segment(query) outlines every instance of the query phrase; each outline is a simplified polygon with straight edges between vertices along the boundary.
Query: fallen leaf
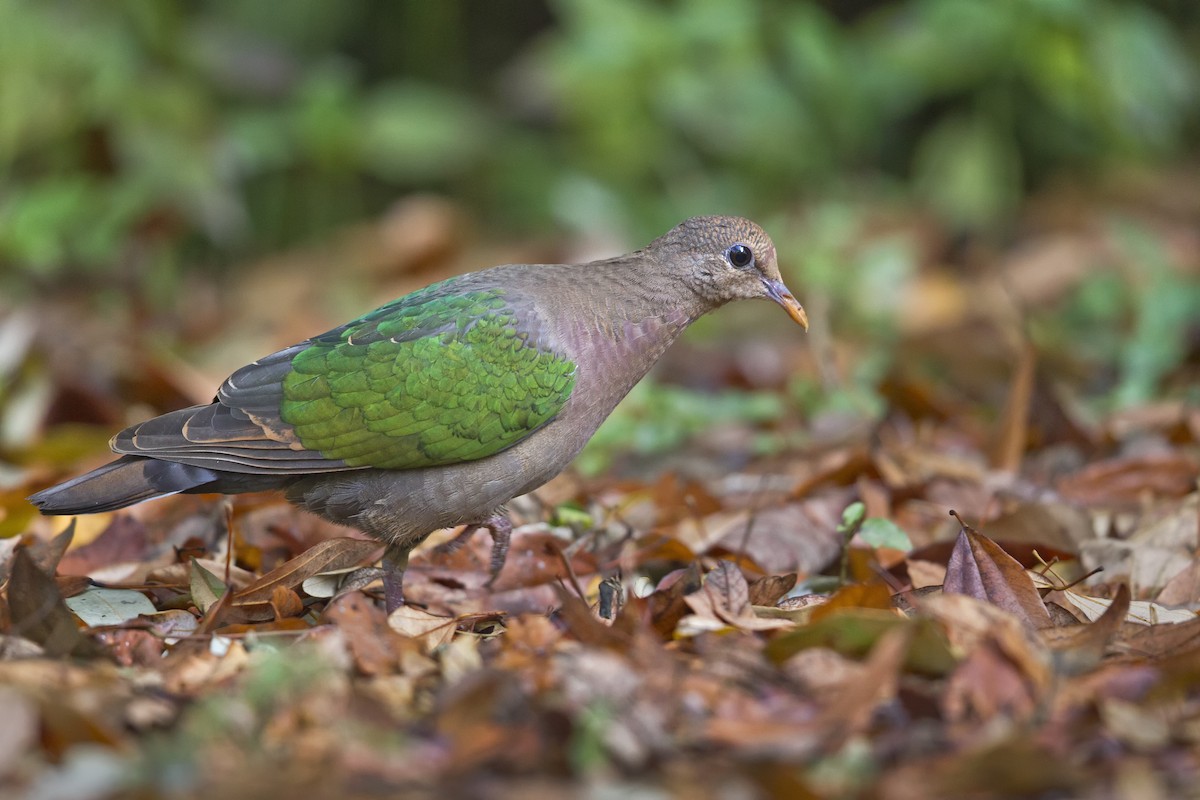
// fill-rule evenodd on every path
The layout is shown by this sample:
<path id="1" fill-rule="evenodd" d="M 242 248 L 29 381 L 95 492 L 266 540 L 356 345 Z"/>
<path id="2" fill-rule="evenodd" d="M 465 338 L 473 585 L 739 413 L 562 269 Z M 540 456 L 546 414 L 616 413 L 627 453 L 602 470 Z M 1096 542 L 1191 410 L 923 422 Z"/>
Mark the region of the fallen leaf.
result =
<path id="1" fill-rule="evenodd" d="M 1081 674 L 1094 668 L 1102 659 L 1107 647 L 1119 630 L 1130 610 L 1130 594 L 1127 586 L 1121 583 L 1115 596 L 1096 619 L 1089 624 L 1050 629 L 1041 632 L 1042 639 L 1051 647 L 1055 655 L 1055 663 L 1061 673 L 1070 674 Z"/>
<path id="2" fill-rule="evenodd" d="M 892 612 L 873 609 L 845 609 L 818 622 L 803 626 L 777 636 L 769 641 L 765 648 L 766 655 L 776 663 L 781 663 L 800 651 L 814 647 L 825 647 L 847 656 L 861 657 L 870 651 L 886 632 L 898 627 L 913 626 L 912 645 L 908 649 L 904 663 L 906 669 L 925 675 L 942 676 L 951 671 L 957 662 L 944 633 L 932 621 L 925 619 L 909 619 Z"/>
<path id="3" fill-rule="evenodd" d="M 949 594 L 961 594 L 990 602 L 1017 616 L 1035 629 L 1051 627 L 1052 622 L 1045 605 L 1024 568 L 994 542 L 965 525 L 961 529 L 948 565 L 943 591 Z"/>
<path id="4" fill-rule="evenodd" d="M 921 617 L 937 622 L 953 652 L 961 656 L 993 642 L 1039 692 L 1049 689 L 1053 675 L 1049 655 L 1041 639 L 1022 619 L 989 602 L 958 594 L 933 594 L 919 599 L 918 612 Z"/>
<path id="5" fill-rule="evenodd" d="M 190 587 L 192 576 L 191 561 L 193 560 L 214 576 L 218 575 L 225 576 L 226 566 L 224 562 L 206 558 L 190 557 L 187 561 L 158 567 L 148 572 L 145 579 L 147 583 L 180 588 Z M 232 564 L 227 574 L 231 585 L 236 589 L 247 586 L 256 580 L 255 574 Z"/>
<path id="6" fill-rule="evenodd" d="M 67 527 L 61 532 L 48 541 L 35 540 L 28 548 L 28 555 L 36 566 L 45 574 L 51 576 L 55 575 L 59 564 L 75 536 L 76 522 L 73 517 Z"/>
<path id="7" fill-rule="evenodd" d="M 316 575 L 360 566 L 377 558 L 382 546 L 376 541 L 348 538 L 337 538 L 324 541 L 267 573 L 235 594 L 233 599 L 234 605 L 248 605 L 258 603 L 269 603 L 277 586 L 293 589 L 300 587 L 306 579 Z"/>
<path id="8" fill-rule="evenodd" d="M 683 600 L 694 613 L 680 621 L 677 633 L 684 635 L 720 629 L 728 625 L 744 630 L 757 631 L 791 628 L 793 624 L 789 619 L 758 617 L 749 603 L 749 587 L 740 569 L 730 561 L 721 560 L 705 578 L 701 591 L 685 595 Z"/>
<path id="9" fill-rule="evenodd" d="M 131 590 L 111 589 L 92 586 L 82 593 L 66 599 L 65 604 L 76 616 L 90 627 L 118 625 L 144 614 L 153 614 L 158 610 L 143 593 Z"/>
<path id="10" fill-rule="evenodd" d="M 750 612 L 749 587 L 742 572 L 730 561 L 722 560 L 705 577 L 704 588 L 712 597 L 717 608 L 729 617 L 740 617 Z"/>
<path id="11" fill-rule="evenodd" d="M 1191 621 L 1170 625 L 1161 625 L 1144 627 L 1114 643 L 1114 648 L 1137 658 L 1146 659 L 1161 659 L 1173 657 L 1192 656 L 1200 649 L 1200 617 Z"/>
<path id="12" fill-rule="evenodd" d="M 299 616 L 304 612 L 303 602 L 296 592 L 285 586 L 277 584 L 273 590 L 270 605 L 276 621 Z"/>
<path id="13" fill-rule="evenodd" d="M 693 592 L 699 591 L 703 584 L 703 578 L 698 562 L 693 561 L 685 570 L 678 570 L 665 576 L 648 599 L 652 624 L 655 630 L 664 637 L 671 635 L 689 609 L 684 597 Z"/>
<path id="14" fill-rule="evenodd" d="M 1172 624 L 1191 621 L 1197 617 L 1196 613 L 1187 609 L 1170 608 L 1159 603 L 1148 601 L 1128 601 L 1129 592 L 1125 584 L 1120 584 L 1126 600 L 1123 622 L 1145 625 Z M 1085 595 L 1072 589 L 1058 589 L 1055 583 L 1036 573 L 1031 573 L 1030 577 L 1039 588 L 1047 588 L 1055 590 L 1056 594 L 1052 595 L 1056 601 L 1065 601 L 1078 610 L 1084 619 L 1094 622 L 1106 614 L 1114 603 L 1113 599 Z"/>
<path id="15" fill-rule="evenodd" d="M 145 525 L 137 518 L 124 514 L 114 516 L 111 522 L 97 538 L 85 545 L 69 550 L 59 562 L 58 571 L 61 575 L 91 576 L 95 572 L 119 563 L 139 561 L 147 556 L 148 540 Z"/>
<path id="16" fill-rule="evenodd" d="M 883 632 L 869 652 L 864 664 L 864 668 L 835 690 L 832 702 L 823 709 L 814 726 L 823 733 L 823 747 L 828 752 L 838 752 L 849 738 L 865 731 L 878 708 L 895 696 L 900 676 L 907 654 L 913 646 L 914 626 L 897 626 Z"/>
<path id="17" fill-rule="evenodd" d="M 197 559 L 193 558 L 191 562 L 191 573 L 190 586 L 192 602 L 203 615 L 223 596 L 228 594 L 227 588 L 223 582 L 201 564 Z"/>
<path id="18" fill-rule="evenodd" d="M 457 619 L 438 616 L 410 605 L 404 605 L 392 612 L 387 619 L 388 626 L 394 631 L 408 637 L 419 640 L 428 651 L 447 643 L 453 638 L 457 628 Z"/>
<path id="19" fill-rule="evenodd" d="M 1057 489 L 1069 501 L 1094 507 L 1139 507 L 1147 498 L 1162 497 L 1182 497 L 1194 491 L 1200 468 L 1194 460 L 1184 455 L 1171 453 L 1117 458 L 1092 463 L 1059 481 Z"/>
<path id="20" fill-rule="evenodd" d="M 399 665 L 400 637 L 388 624 L 387 615 L 360 591 L 347 593 L 331 601 L 323 613 L 323 618 L 337 626 L 345 635 L 347 646 L 359 671 L 365 675 L 371 676 L 395 672 Z"/>
<path id="21" fill-rule="evenodd" d="M 1019 723 L 1029 720 L 1038 708 L 1038 688 L 1024 675 L 1019 666 L 1008 658 L 996 641 L 986 641 L 979 646 L 972 648 L 950 676 L 940 701 L 944 716 L 950 725 L 961 729 L 958 736 L 963 738 L 976 735 L 998 716 Z"/>
<path id="22" fill-rule="evenodd" d="M 104 651 L 97 644 L 79 631 L 75 618 L 64 603 L 53 580 L 37 566 L 25 548 L 19 548 L 14 555 L 7 590 L 11 623 L 9 633 L 26 638 L 40 645 L 48 656 L 95 656 Z"/>
<path id="23" fill-rule="evenodd" d="M 876 582 L 868 584 L 850 584 L 843 587 L 829 597 L 827 601 L 813 609 L 810 619 L 815 622 L 841 610 L 853 608 L 867 608 L 883 610 L 889 610 L 893 607 L 892 600 L 892 592 L 882 583 Z"/>
<path id="24" fill-rule="evenodd" d="M 795 572 L 782 575 L 770 575 L 759 578 L 751 582 L 749 586 L 749 598 L 752 606 L 774 606 L 795 587 L 798 577 Z"/>
<path id="25" fill-rule="evenodd" d="M 1156 602 L 1168 607 L 1175 606 L 1194 605 L 1200 602 L 1200 559 L 1194 559 L 1186 568 L 1177 573 L 1169 580 L 1156 597 Z"/>

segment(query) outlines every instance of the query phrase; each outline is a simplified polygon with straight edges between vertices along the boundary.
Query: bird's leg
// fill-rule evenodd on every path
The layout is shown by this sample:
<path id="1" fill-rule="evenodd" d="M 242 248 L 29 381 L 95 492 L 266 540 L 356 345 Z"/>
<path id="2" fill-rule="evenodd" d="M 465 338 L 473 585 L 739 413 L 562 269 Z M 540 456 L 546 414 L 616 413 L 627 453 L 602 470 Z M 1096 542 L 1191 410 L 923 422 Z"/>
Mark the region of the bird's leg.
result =
<path id="1" fill-rule="evenodd" d="M 504 513 L 497 512 L 484 520 L 466 525 L 461 532 L 448 541 L 436 546 L 435 552 L 446 554 L 455 552 L 467 541 L 474 532 L 481 528 L 486 528 L 492 533 L 493 543 L 489 567 L 490 577 L 485 586 L 490 587 L 496 580 L 505 563 L 510 544 L 512 529 L 512 523 Z"/>
<path id="2" fill-rule="evenodd" d="M 489 568 L 490 577 L 485 586 L 490 588 L 498 577 L 505 563 L 510 544 L 513 527 L 507 515 L 501 512 L 496 512 L 478 526 L 486 527 L 492 532 L 493 544 Z"/>
<path id="3" fill-rule="evenodd" d="M 382 560 L 385 606 L 388 615 L 404 604 L 403 589 L 403 578 L 409 562 L 409 549 L 388 545 L 385 550 Z"/>
<path id="4" fill-rule="evenodd" d="M 446 555 L 451 554 L 459 550 L 462 546 L 478 528 L 483 526 L 478 523 L 472 523 L 464 526 L 462 531 L 449 540 L 440 544 L 433 548 L 434 552 L 441 555 Z"/>

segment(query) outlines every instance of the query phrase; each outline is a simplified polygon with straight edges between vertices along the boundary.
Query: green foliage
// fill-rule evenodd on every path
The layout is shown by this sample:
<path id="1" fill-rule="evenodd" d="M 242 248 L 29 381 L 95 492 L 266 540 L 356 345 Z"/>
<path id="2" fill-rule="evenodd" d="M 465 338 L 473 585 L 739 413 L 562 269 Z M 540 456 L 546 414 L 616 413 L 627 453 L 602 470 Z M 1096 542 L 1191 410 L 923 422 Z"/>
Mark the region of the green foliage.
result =
<path id="1" fill-rule="evenodd" d="M 889 519 L 872 517 L 864 520 L 858 532 L 859 537 L 873 548 L 885 547 L 906 552 L 913 549 L 912 543 L 906 532 Z"/>
<path id="2" fill-rule="evenodd" d="M 905 531 L 888 519 L 872 517 L 865 517 L 865 505 L 861 502 L 856 501 L 845 508 L 837 530 L 848 540 L 856 535 L 873 548 L 885 547 L 906 551 L 912 550 L 911 541 Z"/>
<path id="3" fill-rule="evenodd" d="M 380 7 L 358 0 L 335 4 L 298 0 L 283 14 L 268 5 L 220 0 L 171 5 L 133 0 L 17 3 L 0 4 L 0 258 L 7 292 L 78 279 L 142 290 L 151 275 L 278 247 L 377 212 L 406 190 L 432 188 L 463 197 L 496 222 L 609 226 L 640 238 L 656 234 L 687 213 L 729 208 L 760 216 L 793 206 L 811 191 L 827 197 L 866 178 L 908 188 L 953 223 L 973 227 L 1001 222 L 1029 186 L 1064 169 L 1090 171 L 1132 159 L 1165 158 L 1180 153 L 1197 120 L 1197 58 L 1186 42 L 1194 15 L 1115 0 L 1015 0 L 1003 3 L 916 0 L 870 5 L 856 15 L 825 4 L 772 0 L 555 0 L 552 21 L 454 0 Z"/>
<path id="4" fill-rule="evenodd" d="M 853 536 L 863 523 L 865 516 L 865 505 L 861 502 L 855 502 L 844 508 L 841 520 L 837 528 L 838 532 L 848 539 Z"/>
<path id="5" fill-rule="evenodd" d="M 590 513 L 580 503 L 573 501 L 568 501 L 553 508 L 550 520 L 551 525 L 571 528 L 577 531 L 589 530 L 594 527 L 595 521 Z"/>
<path id="6" fill-rule="evenodd" d="M 677 449 L 692 437 L 717 425 L 735 423 L 754 425 L 767 423 L 780 419 L 785 411 L 782 399 L 775 393 L 730 390 L 714 393 L 700 392 L 659 384 L 648 378 L 639 383 L 600 428 L 573 464 L 582 472 L 589 475 L 598 474 L 608 467 L 617 453 L 631 449 L 640 454 L 664 454 Z M 780 447 L 778 439 L 772 436 L 756 442 L 764 450 Z"/>
<path id="7" fill-rule="evenodd" d="M 1118 222 L 1114 227 L 1118 241 L 1138 269 L 1132 299 L 1134 322 L 1132 333 L 1121 345 L 1119 361 L 1120 381 L 1113 398 L 1117 406 L 1132 406 L 1152 400 L 1160 394 L 1163 379 L 1183 358 L 1187 349 L 1187 337 L 1200 316 L 1200 286 L 1172 268 L 1158 240 L 1147 231 L 1131 224 Z"/>
<path id="8" fill-rule="evenodd" d="M 407 188 L 467 176 L 488 144 L 489 122 L 476 101 L 450 87 L 436 87 L 393 76 L 362 77 L 362 70 L 337 52 L 356 29 L 370 24 L 360 9 L 350 19 L 308 1 L 263 17 L 232 3 L 163 4 L 126 0 L 106 4 L 66 0 L 52 3 L 0 2 L 0 204 L 0 263 L 17 267 L 0 273 L 0 289 L 10 292 L 81 277 L 99 284 L 117 278 L 136 291 L 151 283 L 152 272 L 174 271 L 184 259 L 197 262 L 261 251 L 314 235 L 377 211 Z M 370 192 L 375 180 L 389 185 L 378 200 Z M 349 12 L 359 3 L 335 4 Z"/>
<path id="9" fill-rule="evenodd" d="M 544 50 L 541 61 L 561 109 L 571 170 L 581 172 L 624 201 L 623 208 L 661 228 L 665 217 L 721 205 L 761 212 L 797 195 L 797 187 L 815 186 L 828 195 L 830 184 L 865 170 L 910 180 L 916 194 L 954 223 L 968 226 L 991 225 L 1010 212 L 1028 184 L 1065 167 L 1092 169 L 1125 159 L 1171 155 L 1184 145 L 1187 124 L 1196 120 L 1197 64 L 1180 35 L 1155 10 L 1114 0 L 1016 0 L 1002 3 L 920 0 L 886 4 L 852 23 L 839 22 L 815 3 L 690 0 L 668 5 L 637 0 L 558 0 L 563 27 Z"/>
<path id="10" fill-rule="evenodd" d="M 1032 335 L 1040 350 L 1047 353 L 1070 353 L 1072 359 L 1091 368 L 1090 395 L 1100 397 L 1101 407 L 1131 407 L 1164 396 L 1170 375 L 1185 358 L 1190 332 L 1200 315 L 1200 287 L 1191 277 L 1173 267 L 1160 239 L 1142 224 L 1121 217 L 1109 221 L 1108 232 L 1115 246 L 1114 260 L 1096 264 L 1096 272 L 1081 283 L 1070 298 L 1051 313 L 1039 315 L 1031 321 Z"/>

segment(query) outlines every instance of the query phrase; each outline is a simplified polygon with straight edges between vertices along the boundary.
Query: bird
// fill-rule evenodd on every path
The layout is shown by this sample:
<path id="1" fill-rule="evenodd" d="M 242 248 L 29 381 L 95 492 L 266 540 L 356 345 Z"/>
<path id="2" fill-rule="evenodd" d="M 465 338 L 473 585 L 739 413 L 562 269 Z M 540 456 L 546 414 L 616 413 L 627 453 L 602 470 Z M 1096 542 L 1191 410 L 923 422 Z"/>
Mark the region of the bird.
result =
<path id="1" fill-rule="evenodd" d="M 109 441 L 117 460 L 28 497 L 44 515 L 72 515 L 105 512 L 176 493 L 239 493 L 279 489 L 292 504 L 338 524 L 354 527 L 382 542 L 384 603 L 389 614 L 404 604 L 403 581 L 410 551 L 436 530 L 465 526 L 456 541 L 484 528 L 493 535 L 489 586 L 503 569 L 512 529 L 504 507 L 512 498 L 531 492 L 564 470 L 623 398 L 692 322 L 729 302 L 746 299 L 772 300 L 807 331 L 807 313 L 782 281 L 772 240 L 758 224 L 736 216 L 704 216 L 689 218 L 643 248 L 622 256 L 580 264 L 497 266 L 453 277 L 407 294 L 345 324 L 277 351 L 235 371 L 220 385 L 212 402 L 173 411 L 123 429 Z"/>

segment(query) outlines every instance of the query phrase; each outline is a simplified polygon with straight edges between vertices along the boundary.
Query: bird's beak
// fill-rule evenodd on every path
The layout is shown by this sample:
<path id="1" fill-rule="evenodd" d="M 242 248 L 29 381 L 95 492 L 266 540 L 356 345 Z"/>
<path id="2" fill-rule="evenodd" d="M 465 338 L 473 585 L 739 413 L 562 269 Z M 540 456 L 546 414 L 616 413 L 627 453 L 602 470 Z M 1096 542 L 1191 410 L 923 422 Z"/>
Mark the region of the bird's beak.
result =
<path id="1" fill-rule="evenodd" d="M 804 309 L 787 288 L 781 281 L 763 278 L 763 283 L 767 293 L 770 298 L 784 308 L 790 317 L 807 331 L 809 326 L 807 315 Z"/>

